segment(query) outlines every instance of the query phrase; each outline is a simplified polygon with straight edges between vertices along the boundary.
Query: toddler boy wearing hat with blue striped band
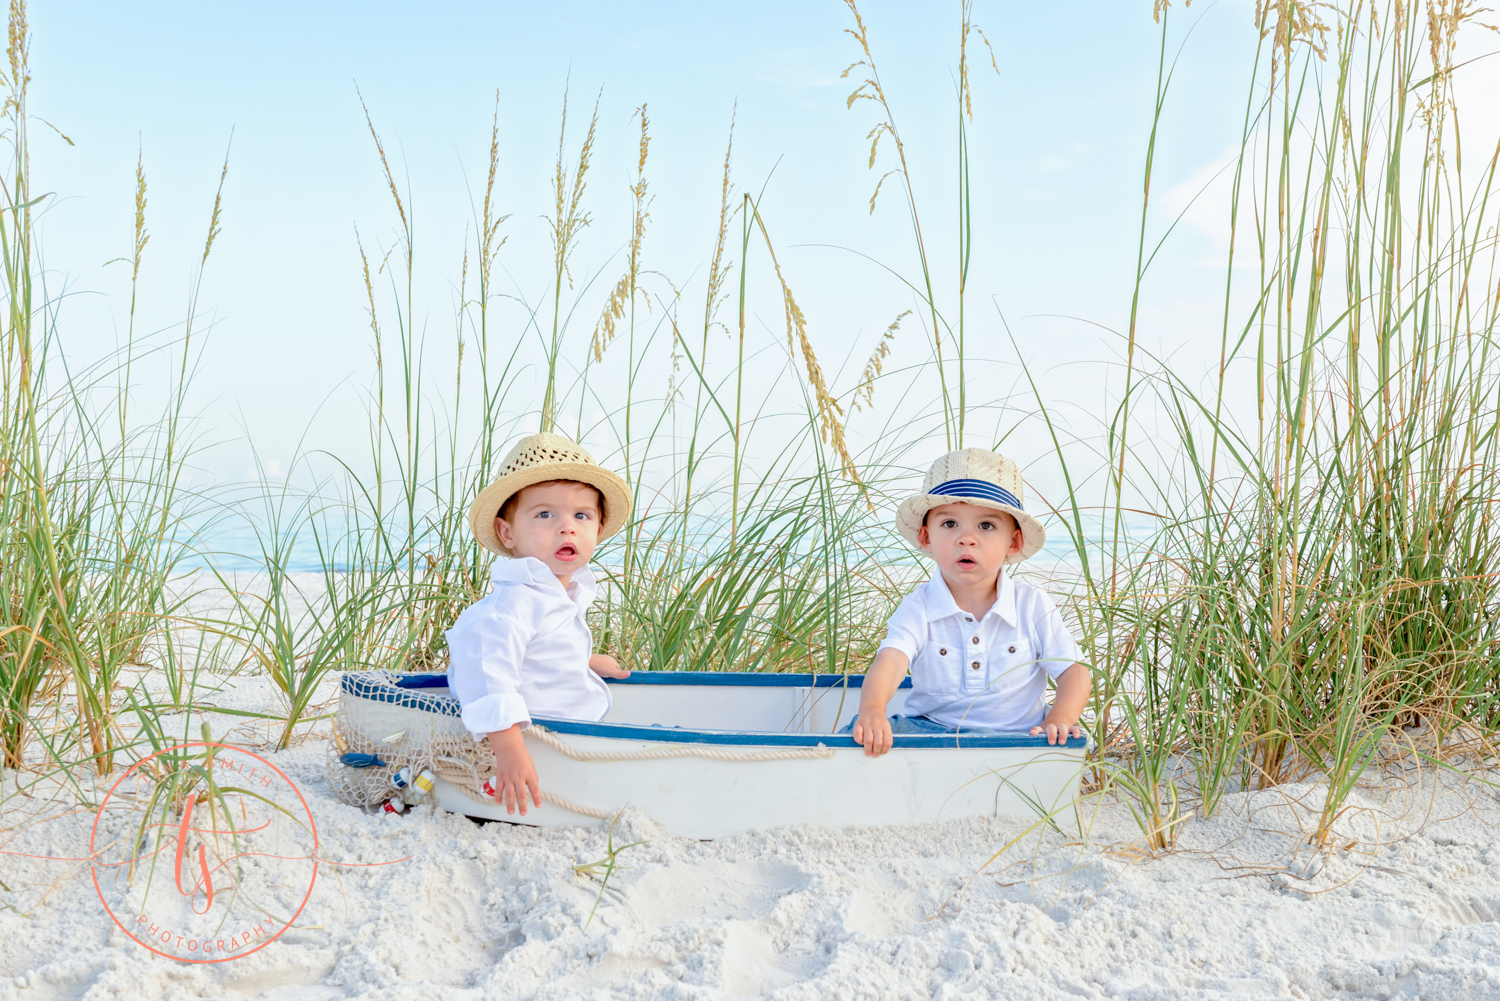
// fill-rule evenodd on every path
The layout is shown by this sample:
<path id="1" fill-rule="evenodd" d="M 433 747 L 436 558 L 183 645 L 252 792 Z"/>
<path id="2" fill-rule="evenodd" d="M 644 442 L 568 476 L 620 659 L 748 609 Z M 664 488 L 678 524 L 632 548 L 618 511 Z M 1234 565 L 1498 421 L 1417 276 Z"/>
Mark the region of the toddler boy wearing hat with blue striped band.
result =
<path id="1" fill-rule="evenodd" d="M 1088 698 L 1091 680 L 1076 643 L 1046 591 L 1006 574 L 1003 567 L 1032 557 L 1046 542 L 1042 524 L 1024 510 L 1024 489 L 1016 463 L 987 449 L 970 448 L 947 453 L 931 467 L 921 492 L 899 505 L 896 529 L 938 565 L 933 577 L 906 597 L 889 620 L 887 634 L 863 682 L 859 713 L 851 735 L 873 757 L 889 751 L 893 733 L 1022 731 L 1045 736 L 1051 745 L 1083 734 L 1076 724 Z M 913 683 L 904 715 L 887 717 L 886 706 L 909 669 Z M 1056 698 L 1049 708 L 1043 699 L 1049 676 L 1056 686 Z"/>

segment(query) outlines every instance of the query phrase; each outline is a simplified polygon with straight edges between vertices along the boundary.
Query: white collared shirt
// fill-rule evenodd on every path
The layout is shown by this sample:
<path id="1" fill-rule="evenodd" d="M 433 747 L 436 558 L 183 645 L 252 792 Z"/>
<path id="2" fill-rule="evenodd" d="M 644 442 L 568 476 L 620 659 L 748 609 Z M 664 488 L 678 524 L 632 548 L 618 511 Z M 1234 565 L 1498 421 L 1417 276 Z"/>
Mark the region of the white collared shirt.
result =
<path id="1" fill-rule="evenodd" d="M 1056 679 L 1081 657 L 1079 648 L 1047 593 L 1034 585 L 1013 579 L 1002 571 L 999 575 L 996 603 L 980 618 L 958 607 L 940 571 L 906 597 L 889 620 L 887 634 L 879 649 L 895 649 L 909 657 L 912 687 L 903 711 L 908 715 L 924 715 L 943 725 L 1023 732 L 1041 723 L 1047 710 L 1043 701 L 1046 676 Z"/>
<path id="2" fill-rule="evenodd" d="M 478 739 L 491 732 L 506 730 L 517 723 L 529 726 L 532 715 L 596 721 L 608 714 L 612 703 L 607 684 L 588 667 L 593 641 L 584 616 L 598 589 L 590 565 L 576 570 L 566 591 L 544 562 L 530 557 L 496 561 L 491 568 L 493 588 L 490 594 L 465 609 L 446 634 L 450 657 L 448 686 L 460 702 L 462 723 Z"/>

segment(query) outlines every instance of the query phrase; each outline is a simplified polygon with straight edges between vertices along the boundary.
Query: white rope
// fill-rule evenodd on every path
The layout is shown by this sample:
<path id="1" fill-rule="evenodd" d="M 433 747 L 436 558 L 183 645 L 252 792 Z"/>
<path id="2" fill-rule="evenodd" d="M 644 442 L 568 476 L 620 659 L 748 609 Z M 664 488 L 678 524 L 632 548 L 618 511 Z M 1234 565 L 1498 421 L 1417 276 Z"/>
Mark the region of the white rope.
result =
<path id="1" fill-rule="evenodd" d="M 491 804 L 500 802 L 482 791 L 483 782 L 473 761 L 446 755 L 434 755 L 433 766 L 438 775 L 477 802 Z M 583 806 L 542 789 L 540 796 L 543 801 L 584 816 L 602 820 L 610 819 L 614 813 Z"/>
<path id="2" fill-rule="evenodd" d="M 544 801 L 579 814 L 603 820 L 613 817 L 614 813 L 597 810 L 577 804 L 543 790 L 540 795 Z"/>
<path id="3" fill-rule="evenodd" d="M 543 727 L 533 724 L 524 733 L 573 760 L 588 763 L 601 763 L 691 757 L 737 762 L 832 758 L 835 752 L 821 743 L 813 747 L 788 748 L 762 751 L 738 752 L 700 744 L 678 744 L 612 754 L 592 754 L 576 749 Z M 477 766 L 479 758 L 484 756 L 476 743 L 438 738 L 432 742 L 463 757 L 437 753 L 433 757 L 433 766 L 439 775 L 476 801 L 488 804 L 496 801 L 482 792 L 483 781 Z M 614 812 L 600 810 L 575 803 L 544 790 L 540 794 L 543 801 L 584 816 L 604 820 L 614 816 Z"/>
<path id="4" fill-rule="evenodd" d="M 709 745 L 695 744 L 677 744 L 631 752 L 592 754 L 577 750 L 543 727 L 534 724 L 523 732 L 574 760 L 589 763 L 597 763 L 687 757 L 700 757 L 724 761 L 749 762 L 800 759 L 831 759 L 836 752 L 819 742 L 816 746 L 752 752 L 738 752 L 723 750 Z"/>

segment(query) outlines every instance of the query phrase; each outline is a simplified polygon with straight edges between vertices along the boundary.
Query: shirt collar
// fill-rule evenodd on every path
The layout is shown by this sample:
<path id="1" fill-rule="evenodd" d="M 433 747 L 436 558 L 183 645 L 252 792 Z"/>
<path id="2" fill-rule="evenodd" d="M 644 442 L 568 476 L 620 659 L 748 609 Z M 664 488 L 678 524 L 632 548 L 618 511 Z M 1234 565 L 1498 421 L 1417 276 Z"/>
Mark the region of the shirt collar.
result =
<path id="1" fill-rule="evenodd" d="M 541 560 L 533 557 L 518 557 L 513 559 L 496 560 L 491 566 L 491 577 L 494 584 L 508 583 L 527 584 L 560 590 L 559 581 L 550 568 Z M 566 596 L 582 607 L 587 607 L 595 597 L 597 590 L 597 581 L 590 563 L 573 572 Z"/>
<path id="2" fill-rule="evenodd" d="M 936 569 L 929 582 L 928 595 L 929 616 L 934 619 L 943 618 L 953 615 L 965 615 L 969 614 L 958 606 L 940 569 Z M 1015 585 L 1002 566 L 998 576 L 997 599 L 985 616 L 995 614 L 1014 627 L 1016 621 Z"/>
<path id="3" fill-rule="evenodd" d="M 1003 566 L 999 574 L 997 590 L 997 599 L 991 610 L 1011 626 L 1018 625 L 1018 620 L 1016 610 L 1016 585 Z"/>
<path id="4" fill-rule="evenodd" d="M 935 569 L 929 582 L 927 591 L 929 619 L 945 618 L 954 615 L 966 614 L 957 605 L 945 580 L 940 569 Z"/>

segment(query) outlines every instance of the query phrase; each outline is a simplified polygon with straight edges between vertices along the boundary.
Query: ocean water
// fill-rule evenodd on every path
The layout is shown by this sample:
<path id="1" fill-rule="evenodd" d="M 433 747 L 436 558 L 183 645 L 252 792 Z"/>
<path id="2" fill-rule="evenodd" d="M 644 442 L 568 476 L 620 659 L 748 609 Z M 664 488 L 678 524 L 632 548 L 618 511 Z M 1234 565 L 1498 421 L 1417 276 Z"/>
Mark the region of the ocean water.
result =
<path id="1" fill-rule="evenodd" d="M 199 570 L 239 574 L 265 571 L 268 551 L 280 556 L 276 561 L 293 572 L 343 571 L 346 567 L 350 525 L 325 514 L 314 520 L 285 521 L 278 525 L 268 518 L 245 513 L 222 514 L 185 525 L 183 537 L 189 546 L 189 555 L 178 566 L 182 571 Z M 875 521 L 861 534 L 856 551 L 869 552 L 882 563 L 922 563 L 920 556 L 909 548 L 893 528 Z M 1030 563 L 1063 574 L 1081 569 L 1081 562 L 1069 534 L 1055 520 L 1050 524 L 1047 544 Z M 717 548 L 715 541 L 727 537 L 727 521 L 709 516 L 695 516 L 689 532 L 690 547 L 702 552 Z M 1147 541 L 1158 528 L 1155 519 L 1131 513 L 1124 519 L 1123 536 L 1130 543 Z M 1086 525 L 1088 547 L 1098 556 L 1106 556 L 1111 524 Z M 597 559 L 606 566 L 615 562 L 617 546 L 606 543 Z"/>

